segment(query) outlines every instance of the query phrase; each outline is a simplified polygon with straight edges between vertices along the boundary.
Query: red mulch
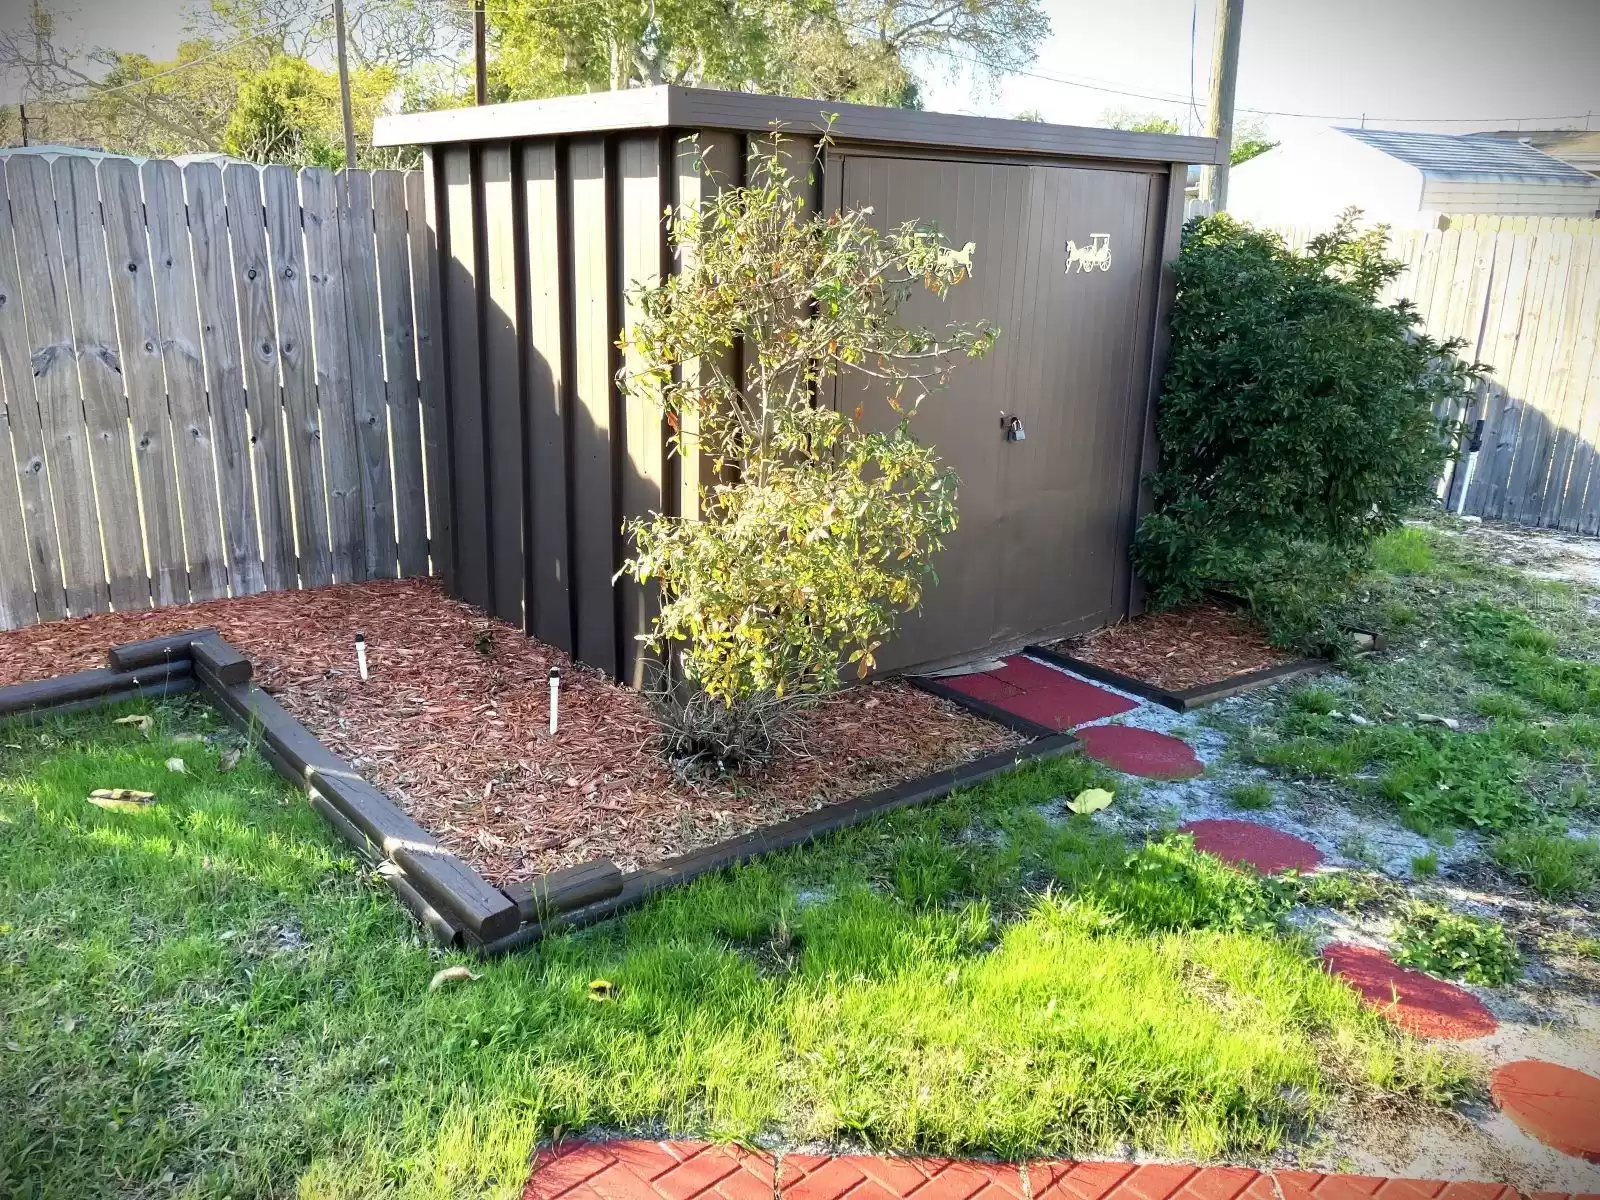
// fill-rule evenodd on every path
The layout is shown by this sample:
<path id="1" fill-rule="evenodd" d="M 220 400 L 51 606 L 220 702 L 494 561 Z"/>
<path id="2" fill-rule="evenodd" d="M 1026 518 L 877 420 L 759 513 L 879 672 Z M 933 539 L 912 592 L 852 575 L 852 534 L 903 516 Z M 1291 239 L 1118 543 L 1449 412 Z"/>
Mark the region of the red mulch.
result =
<path id="1" fill-rule="evenodd" d="M 103 665 L 108 646 L 213 625 L 255 664 L 256 679 L 329 747 L 349 760 L 455 852 L 499 884 L 595 858 L 610 858 L 628 870 L 1018 743 L 1017 736 L 934 697 L 894 682 L 849 688 L 795 715 L 795 744 L 762 772 L 729 782 L 683 781 L 653 749 L 655 723 L 643 698 L 510 626 L 446 596 L 432 579 L 364 583 L 219 600 L 151 611 L 91 615 L 0 634 L 0 686 Z M 548 668 L 562 668 L 561 732 L 548 739 Z M 357 630 L 366 636 L 371 679 L 358 680 L 353 645 Z M 487 656 L 474 645 L 485 631 L 493 637 Z"/>
<path id="2" fill-rule="evenodd" d="M 1276 648 L 1246 614 L 1214 602 L 1199 602 L 1179 608 L 1145 615 L 1080 637 L 1053 643 L 1055 650 L 1172 692 L 1219 682 L 1234 676 L 1292 661 L 1298 656 Z"/>

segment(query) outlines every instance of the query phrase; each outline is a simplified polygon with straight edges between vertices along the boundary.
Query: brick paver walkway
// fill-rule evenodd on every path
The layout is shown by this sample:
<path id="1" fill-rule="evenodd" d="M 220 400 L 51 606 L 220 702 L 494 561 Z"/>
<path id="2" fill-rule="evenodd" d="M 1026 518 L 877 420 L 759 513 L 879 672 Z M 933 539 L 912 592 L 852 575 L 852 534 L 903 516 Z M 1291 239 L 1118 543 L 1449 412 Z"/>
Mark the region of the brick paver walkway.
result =
<path id="1" fill-rule="evenodd" d="M 695 1142 L 571 1142 L 539 1152 L 523 1200 L 811 1200 L 1520 1200 L 1517 1190 L 1501 1184 L 1432 1181 L 1286 1171 L 1262 1172 L 1247 1168 L 1111 1162 L 1036 1161 L 1022 1165 L 933 1158 L 785 1155 L 780 1158 L 741 1149 Z M 1571 1197 L 1558 1193 L 1536 1193 L 1527 1200 L 1600 1200 L 1600 1196 Z"/>

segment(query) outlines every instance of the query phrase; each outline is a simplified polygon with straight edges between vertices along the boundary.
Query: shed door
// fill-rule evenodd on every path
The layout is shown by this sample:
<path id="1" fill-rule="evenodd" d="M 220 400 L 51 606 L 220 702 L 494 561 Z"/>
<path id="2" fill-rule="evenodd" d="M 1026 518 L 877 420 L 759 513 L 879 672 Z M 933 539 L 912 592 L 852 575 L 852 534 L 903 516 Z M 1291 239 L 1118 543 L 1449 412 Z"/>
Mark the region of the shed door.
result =
<path id="1" fill-rule="evenodd" d="M 918 439 L 933 443 L 960 478 L 960 526 L 936 561 L 938 584 L 925 592 L 923 608 L 878 657 L 882 669 L 944 663 L 1040 635 L 1056 636 L 1105 625 L 1125 613 L 1127 542 L 1132 523 L 1145 396 L 1148 331 L 1141 330 L 1141 293 L 1152 281 L 1155 234 L 1149 220 L 1157 177 L 1143 172 L 848 155 L 837 158 L 843 207 L 872 206 L 880 230 L 911 220 L 936 224 L 956 246 L 975 241 L 975 275 L 941 302 L 921 289 L 901 312 L 903 320 L 932 327 L 987 319 L 1002 331 L 987 360 L 959 362 L 946 390 L 930 394 L 912 425 Z M 841 403 L 862 403 L 886 426 L 891 413 L 858 378 L 842 383 Z M 1002 421 L 1019 416 L 1026 439 L 1005 441 Z M 1068 240 L 1083 252 L 1068 269 Z"/>

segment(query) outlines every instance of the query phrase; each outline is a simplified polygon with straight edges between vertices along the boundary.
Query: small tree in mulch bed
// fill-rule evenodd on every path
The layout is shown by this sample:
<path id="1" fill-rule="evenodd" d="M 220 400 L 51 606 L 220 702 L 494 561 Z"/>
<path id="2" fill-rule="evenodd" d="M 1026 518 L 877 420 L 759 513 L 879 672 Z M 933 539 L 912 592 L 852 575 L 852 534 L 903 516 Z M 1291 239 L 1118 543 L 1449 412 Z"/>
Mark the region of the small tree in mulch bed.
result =
<path id="1" fill-rule="evenodd" d="M 636 551 L 622 572 L 660 585 L 662 606 L 650 639 L 680 669 L 686 687 L 727 705 L 824 692 L 838 686 L 842 663 L 865 675 L 903 614 L 917 607 L 935 555 L 956 525 L 956 478 L 910 430 L 919 405 L 959 358 L 986 354 L 997 333 L 985 325 L 934 330 L 901 324 L 898 311 L 919 286 L 941 297 L 971 274 L 974 244 L 952 247 L 936 229 L 910 222 L 880 233 L 866 208 L 819 217 L 808 211 L 777 147 L 751 166 L 750 183 L 671 214 L 668 232 L 682 269 L 640 296 L 641 314 L 623 343 L 631 361 L 618 378 L 629 393 L 663 405 L 679 456 L 705 456 L 717 481 L 702 491 L 699 519 L 656 514 L 629 522 L 625 531 Z M 881 397 L 841 411 L 817 399 L 827 379 L 853 375 L 869 380 Z M 885 406 L 869 419 L 867 404 Z"/>
<path id="2" fill-rule="evenodd" d="M 1137 531 L 1134 562 L 1159 607 L 1183 603 L 1212 587 L 1247 598 L 1278 644 L 1304 650 L 1333 650 L 1341 639 L 1330 617 L 1368 562 L 1371 544 L 1432 493 L 1434 480 L 1460 437 L 1459 420 L 1485 368 L 1456 358 L 1464 342 L 1431 340 L 1409 301 L 1380 304 L 1379 294 L 1404 268 L 1385 254 L 1386 229 L 1357 232 L 1355 209 L 1297 254 L 1277 236 L 1216 215 L 1189 224 L 1176 270 L 1178 292 L 1173 314 L 1173 351 L 1158 414 L 1162 459 L 1152 480 L 1155 508 Z"/>

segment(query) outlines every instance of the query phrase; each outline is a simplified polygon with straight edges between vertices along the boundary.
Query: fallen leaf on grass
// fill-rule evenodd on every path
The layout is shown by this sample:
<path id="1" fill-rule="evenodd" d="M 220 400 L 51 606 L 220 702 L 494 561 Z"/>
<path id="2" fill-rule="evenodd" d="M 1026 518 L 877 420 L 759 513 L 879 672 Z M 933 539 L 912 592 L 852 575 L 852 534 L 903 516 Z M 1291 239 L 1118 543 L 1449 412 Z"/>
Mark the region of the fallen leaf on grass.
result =
<path id="1" fill-rule="evenodd" d="M 1105 789 L 1093 788 L 1080 792 L 1073 800 L 1069 801 L 1067 807 L 1076 814 L 1084 815 L 1093 813 L 1109 806 L 1113 799 L 1113 793 Z"/>
<path id="2" fill-rule="evenodd" d="M 1443 716 L 1419 712 L 1416 716 L 1417 723 L 1440 725 L 1451 731 L 1459 730 L 1460 726 L 1459 720 Z"/>
<path id="3" fill-rule="evenodd" d="M 135 714 L 114 719 L 113 724 L 137 727 L 146 737 L 150 736 L 153 724 L 153 720 L 149 715 Z"/>
<path id="4" fill-rule="evenodd" d="M 204 743 L 204 735 L 198 733 L 188 732 L 182 732 L 173 735 L 172 740 L 177 743 L 184 744 Z"/>
<path id="5" fill-rule="evenodd" d="M 167 759 L 165 765 L 168 770 L 175 773 L 186 773 L 186 765 L 183 759 L 175 756 Z"/>
<path id="6" fill-rule="evenodd" d="M 88 798 L 92 804 L 105 810 L 128 812 L 143 812 L 152 805 L 155 798 L 153 793 L 124 788 L 110 788 L 108 789 L 95 789 Z"/>
<path id="7" fill-rule="evenodd" d="M 229 749 L 222 753 L 219 760 L 219 769 L 223 772 L 231 771 L 237 766 L 241 758 L 241 751 L 237 749 Z"/>
<path id="8" fill-rule="evenodd" d="M 448 984 L 460 982 L 476 981 L 482 977 L 464 966 L 456 966 L 442 969 L 433 976 L 429 985 L 429 991 L 434 992 Z"/>
<path id="9" fill-rule="evenodd" d="M 588 987 L 588 998 L 593 1001 L 602 1002 L 615 998 L 615 987 L 610 981 L 603 979 L 594 979 Z"/>

